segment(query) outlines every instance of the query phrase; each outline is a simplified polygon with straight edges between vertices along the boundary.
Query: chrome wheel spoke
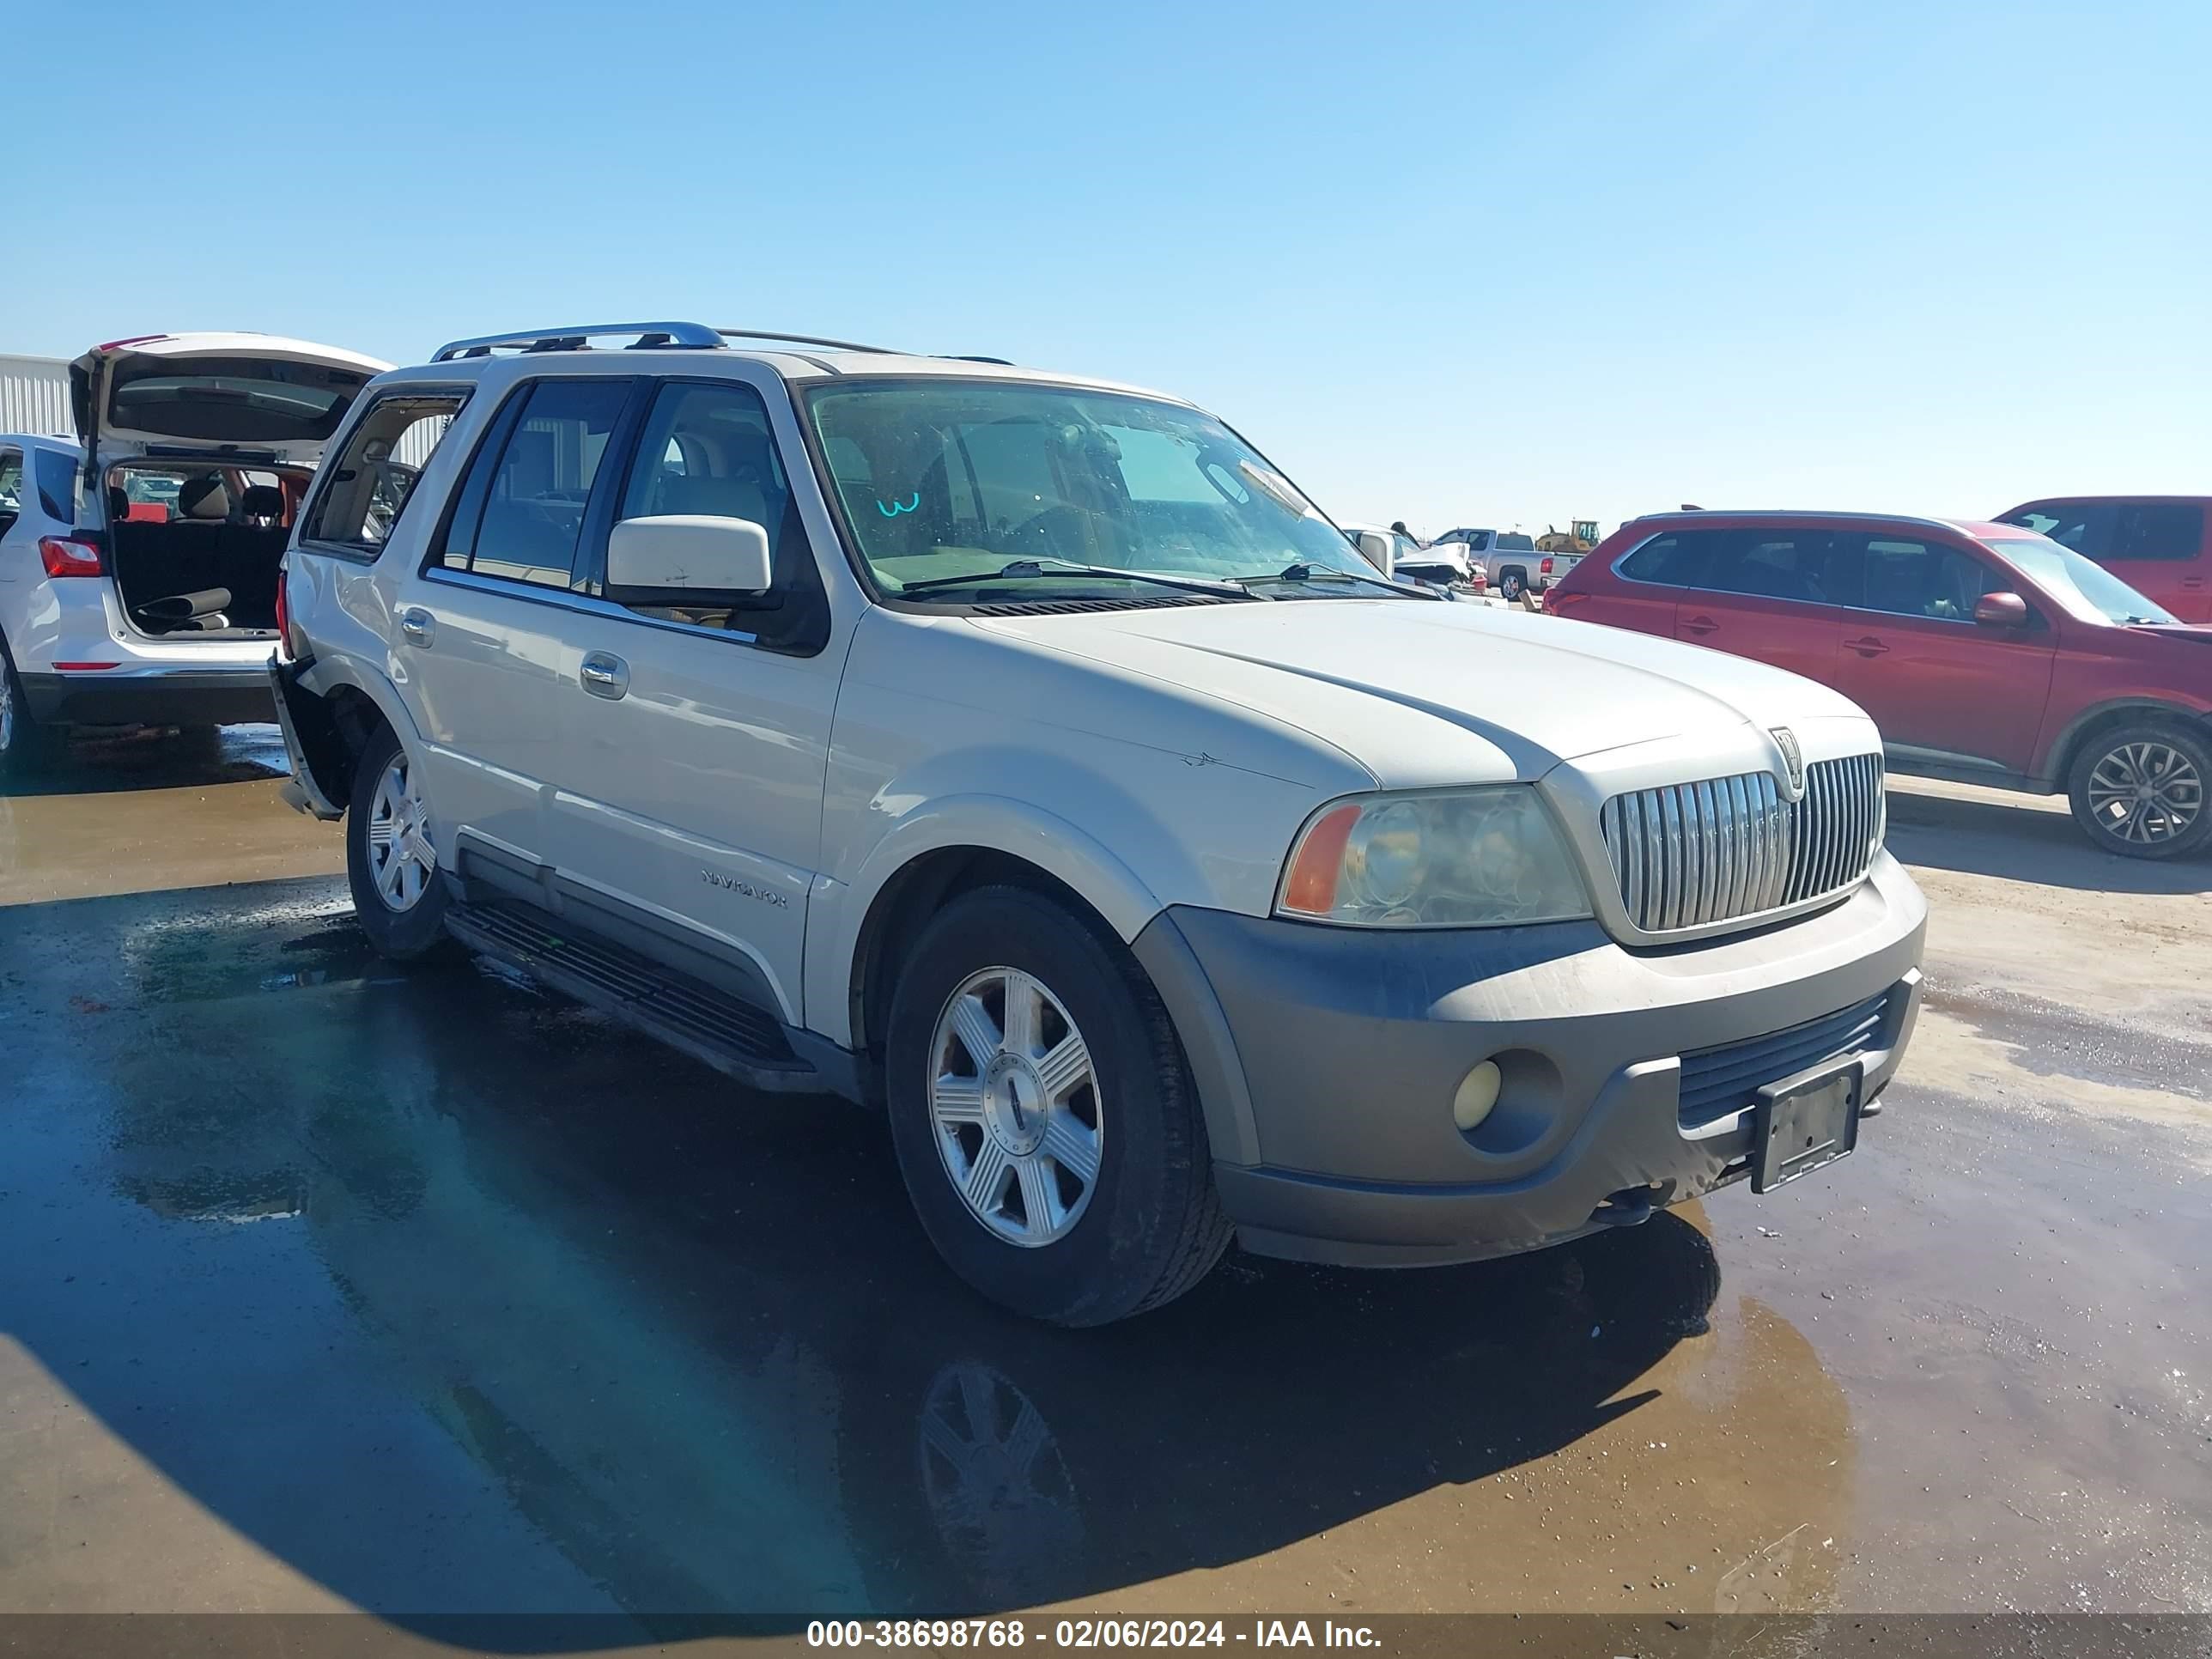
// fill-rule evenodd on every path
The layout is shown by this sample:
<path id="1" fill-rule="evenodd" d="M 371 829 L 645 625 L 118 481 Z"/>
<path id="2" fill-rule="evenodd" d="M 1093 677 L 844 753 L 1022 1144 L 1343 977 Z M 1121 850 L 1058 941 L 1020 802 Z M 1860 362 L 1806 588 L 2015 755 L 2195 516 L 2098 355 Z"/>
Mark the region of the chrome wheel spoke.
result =
<path id="1" fill-rule="evenodd" d="M 979 996 L 970 994 L 960 998 L 953 1012 L 954 1030 L 979 1074 L 988 1066 L 1003 1045 L 1003 1036 L 990 1017 Z"/>
<path id="2" fill-rule="evenodd" d="M 978 1212 L 988 1217 L 995 1216 L 1003 1206 L 1003 1192 L 1012 1167 L 1007 1155 L 996 1140 L 987 1134 L 969 1165 L 963 1188 L 963 1194 Z"/>
<path id="3" fill-rule="evenodd" d="M 1049 1170 L 1042 1158 L 1032 1155 L 1018 1159 L 1014 1165 L 1021 1196 L 1026 1233 L 1049 1237 L 1059 1231 L 1065 1219 L 1065 1212 Z"/>
<path id="4" fill-rule="evenodd" d="M 1072 1030 L 1036 1064 L 1037 1075 L 1048 1102 L 1058 1103 L 1091 1077 L 1091 1063 L 1088 1050 L 1080 1036 Z"/>
<path id="5" fill-rule="evenodd" d="M 982 1123 L 984 1117 L 984 1099 L 981 1078 L 940 1075 L 932 1091 L 933 1115 L 940 1126 Z"/>
<path id="6" fill-rule="evenodd" d="M 1018 970 L 1009 970 L 1005 980 L 1002 1048 L 1005 1051 L 1027 1058 L 1033 1056 L 1037 1038 L 1039 989 L 1036 980 Z"/>
<path id="7" fill-rule="evenodd" d="M 1094 1133 L 1064 1109 L 1055 1109 L 1048 1121 L 1043 1150 L 1054 1164 L 1088 1187 L 1097 1177 L 1098 1156 Z"/>
<path id="8" fill-rule="evenodd" d="M 427 807 L 404 755 L 395 756 L 380 781 L 366 826 L 370 873 L 375 888 L 389 908 L 398 912 L 410 909 L 422 898 L 437 863 L 429 834 Z"/>

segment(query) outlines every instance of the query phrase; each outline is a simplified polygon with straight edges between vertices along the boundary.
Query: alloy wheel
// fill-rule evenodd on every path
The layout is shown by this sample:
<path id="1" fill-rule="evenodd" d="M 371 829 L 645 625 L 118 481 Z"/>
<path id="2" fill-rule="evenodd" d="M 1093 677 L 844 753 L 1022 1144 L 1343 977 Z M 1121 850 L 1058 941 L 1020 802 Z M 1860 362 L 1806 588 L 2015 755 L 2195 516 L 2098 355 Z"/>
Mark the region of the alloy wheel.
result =
<path id="1" fill-rule="evenodd" d="M 2193 827 L 2203 810 L 2204 781 L 2192 758 L 2178 749 L 2154 739 L 2123 743 L 2100 758 L 2087 784 L 2089 809 L 2097 824 L 2115 839 L 2140 845 L 2156 845 L 2175 840 Z"/>
<path id="2" fill-rule="evenodd" d="M 417 774 L 404 752 L 395 754 L 380 780 L 372 805 L 367 832 L 370 873 L 378 895 L 390 910 L 403 913 L 412 909 L 422 899 L 436 869 L 427 808 Z"/>
<path id="3" fill-rule="evenodd" d="M 954 991 L 938 1018 L 930 1049 L 929 1106 L 934 1138 L 945 1173 L 973 1216 L 996 1236 L 1012 1244 L 1033 1249 L 1066 1235 L 1086 1210 L 1098 1182 L 1103 1145 L 1103 1108 L 1095 1066 L 1085 1042 L 1058 997 L 1032 975 L 1010 967 L 992 967 L 972 975 Z"/>

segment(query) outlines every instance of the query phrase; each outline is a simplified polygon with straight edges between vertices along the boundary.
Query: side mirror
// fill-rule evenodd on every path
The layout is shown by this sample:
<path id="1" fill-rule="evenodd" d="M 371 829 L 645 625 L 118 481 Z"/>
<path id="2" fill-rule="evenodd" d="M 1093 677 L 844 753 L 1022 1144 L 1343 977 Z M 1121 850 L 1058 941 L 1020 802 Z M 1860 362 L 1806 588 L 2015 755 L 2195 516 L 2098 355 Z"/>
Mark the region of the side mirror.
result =
<path id="1" fill-rule="evenodd" d="M 2008 592 L 1985 593 L 1978 599 L 1973 612 L 1973 621 L 1978 626 L 1995 629 L 2014 629 L 2026 627 L 2031 618 L 2027 602 L 2017 593 Z"/>
<path id="2" fill-rule="evenodd" d="M 605 599 L 618 605 L 724 606 L 760 595 L 772 586 L 771 557 L 766 529 L 759 523 L 735 518 L 704 515 L 656 515 L 629 519 L 613 525 L 607 539 Z"/>
<path id="3" fill-rule="evenodd" d="M 1360 531 L 1355 538 L 1358 550 L 1365 559 L 1384 575 L 1392 574 L 1392 538 L 1383 533 L 1371 531 Z"/>

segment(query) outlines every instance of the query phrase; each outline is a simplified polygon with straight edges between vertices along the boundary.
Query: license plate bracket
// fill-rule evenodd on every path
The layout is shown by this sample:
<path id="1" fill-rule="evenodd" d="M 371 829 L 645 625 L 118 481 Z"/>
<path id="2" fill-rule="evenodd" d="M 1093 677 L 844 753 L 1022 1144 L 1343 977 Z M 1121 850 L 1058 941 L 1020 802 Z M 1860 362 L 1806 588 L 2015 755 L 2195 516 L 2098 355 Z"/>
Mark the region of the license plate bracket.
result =
<path id="1" fill-rule="evenodd" d="M 1811 1071 L 1759 1090 L 1753 1119 L 1752 1187 L 1755 1193 L 1764 1194 L 1850 1153 L 1856 1146 L 1863 1102 L 1863 1067 L 1856 1060 Z"/>

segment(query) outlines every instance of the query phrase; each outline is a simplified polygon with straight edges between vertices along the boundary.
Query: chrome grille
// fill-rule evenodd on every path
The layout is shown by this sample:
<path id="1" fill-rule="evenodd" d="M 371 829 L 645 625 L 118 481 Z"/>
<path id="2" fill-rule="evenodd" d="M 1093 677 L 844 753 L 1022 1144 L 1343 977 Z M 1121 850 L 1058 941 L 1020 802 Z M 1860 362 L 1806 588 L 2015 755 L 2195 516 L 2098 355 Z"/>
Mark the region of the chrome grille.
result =
<path id="1" fill-rule="evenodd" d="M 1638 791 L 1612 797 L 1601 808 L 1601 828 L 1630 921 L 1646 933 L 1675 933 L 1793 906 L 1848 888 L 1865 876 L 1883 825 L 1882 757 L 1870 754 L 1815 763 L 1808 767 L 1804 797 L 1796 804 L 1783 799 L 1775 776 L 1765 771 Z"/>

